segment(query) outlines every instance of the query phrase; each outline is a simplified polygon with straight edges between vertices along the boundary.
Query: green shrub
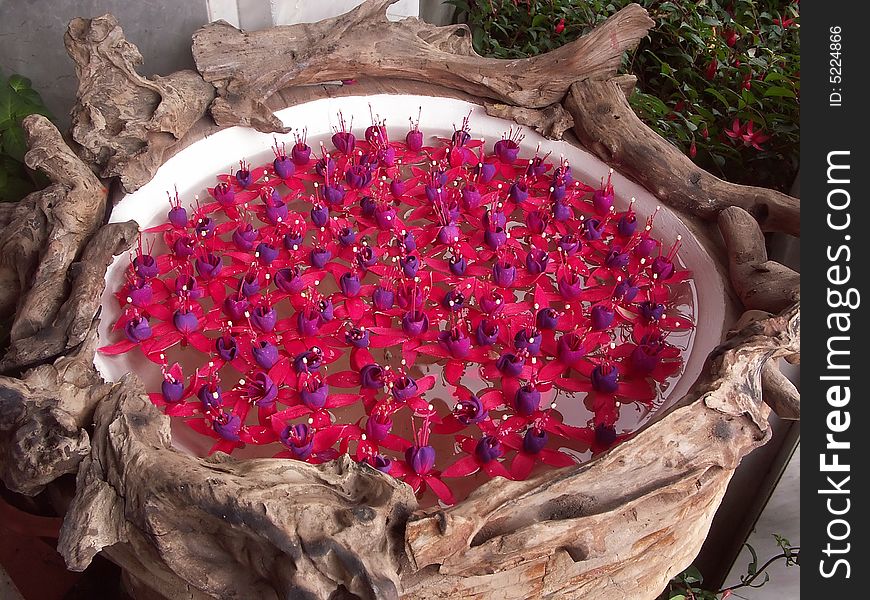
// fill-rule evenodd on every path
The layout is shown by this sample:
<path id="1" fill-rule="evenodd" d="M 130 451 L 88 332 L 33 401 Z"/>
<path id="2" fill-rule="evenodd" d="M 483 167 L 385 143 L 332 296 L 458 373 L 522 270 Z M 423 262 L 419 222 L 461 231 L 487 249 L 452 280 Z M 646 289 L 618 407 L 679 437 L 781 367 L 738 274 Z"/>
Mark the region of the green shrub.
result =
<path id="1" fill-rule="evenodd" d="M 787 190 L 796 174 L 799 155 L 799 4 L 780 0 L 736 0 L 732 2 L 637 0 L 657 23 L 635 51 L 624 57 L 622 71 L 638 76 L 638 90 L 631 98 L 632 107 L 648 125 L 692 157 L 700 166 L 728 180 Z M 582 35 L 630 2 L 626 0 L 449 0 L 472 28 L 475 49 L 486 57 L 519 58 L 549 51 Z"/>
<path id="2" fill-rule="evenodd" d="M 35 190 L 43 188 L 48 182 L 44 176 L 28 169 L 24 163 L 24 155 L 27 149 L 24 131 L 21 125 L 22 120 L 27 116 L 34 113 L 50 116 L 39 94 L 32 89 L 30 79 L 14 74 L 6 78 L 0 71 L 0 201 L 13 201 L 18 200 Z"/>

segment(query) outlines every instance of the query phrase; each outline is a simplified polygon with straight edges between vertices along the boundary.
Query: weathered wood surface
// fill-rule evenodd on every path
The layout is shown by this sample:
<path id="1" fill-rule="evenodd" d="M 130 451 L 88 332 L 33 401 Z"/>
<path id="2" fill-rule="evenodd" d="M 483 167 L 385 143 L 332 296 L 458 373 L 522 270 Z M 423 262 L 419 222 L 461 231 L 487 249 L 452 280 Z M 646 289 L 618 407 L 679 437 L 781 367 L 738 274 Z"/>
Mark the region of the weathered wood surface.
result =
<path id="1" fill-rule="evenodd" d="M 107 395 L 110 386 L 104 384 L 94 369 L 93 358 L 96 341 L 96 331 L 93 327 L 84 341 L 75 351 L 51 364 L 38 366 L 19 378 L 0 376 L 0 478 L 9 490 L 32 496 L 42 491 L 44 487 L 62 475 L 77 472 L 80 461 L 90 453 L 90 437 L 86 430 L 90 423 L 94 408 Z"/>
<path id="2" fill-rule="evenodd" d="M 144 61 L 136 46 L 126 40 L 116 18 L 109 14 L 91 19 L 72 19 L 65 37 L 66 48 L 75 65 L 79 83 L 76 104 L 71 113 L 71 135 L 80 146 L 81 157 L 92 164 L 102 178 L 118 177 L 125 190 L 130 193 L 148 182 L 163 162 L 163 154 L 182 137 L 193 124 L 203 116 L 214 95 L 214 89 L 198 73 L 188 70 L 180 71 L 164 77 L 156 76 L 150 79 L 140 76 L 134 69 Z"/>
<path id="3" fill-rule="evenodd" d="M 410 519 L 407 534 L 408 550 L 416 569 L 439 564 L 437 571 L 407 592 L 410 598 L 491 598 L 498 589 L 500 598 L 654 598 L 671 577 L 687 565 L 697 553 L 732 474 L 741 457 L 768 439 L 767 407 L 760 403 L 759 371 L 769 355 L 779 357 L 799 347 L 799 310 L 794 306 L 781 315 L 753 323 L 712 353 L 701 379 L 678 405 L 626 442 L 587 465 L 550 472 L 525 482 L 501 482 L 486 484 L 459 506 Z M 518 587 L 501 587 L 504 581 L 515 581 Z"/>
<path id="4" fill-rule="evenodd" d="M 761 310 L 773 313 L 778 312 L 800 300 L 800 274 L 778 262 L 769 260 L 763 235 L 752 215 L 739 207 L 734 206 L 723 209 L 718 218 L 718 226 L 729 253 L 729 267 L 733 285 L 745 308 Z"/>
<path id="5" fill-rule="evenodd" d="M 530 126 L 543 136 L 552 139 L 562 139 L 564 132 L 571 129 L 574 124 L 572 116 L 558 103 L 542 109 L 532 109 L 502 104 L 486 103 L 485 108 L 488 115 L 516 122 L 521 125 Z"/>
<path id="6" fill-rule="evenodd" d="M 150 402 L 137 378 L 132 374 L 114 386 L 110 396 L 97 407 L 91 454 L 79 471 L 76 497 L 64 521 L 59 548 L 73 570 L 82 570 L 101 549 L 168 598 L 187 597 L 189 587 L 215 598 L 328 598 L 339 586 L 365 599 L 398 597 L 403 524 L 417 503 L 409 486 L 345 456 L 319 467 L 298 461 L 272 459 L 236 460 L 224 455 L 199 460 L 172 447 L 168 418 Z"/>
<path id="7" fill-rule="evenodd" d="M 623 51 L 635 47 L 654 23 L 639 5 L 629 5 L 587 35 L 545 55 L 519 60 L 501 60 L 480 57 L 473 49 L 470 32 L 465 25 L 437 27 L 415 19 L 392 22 L 386 19 L 386 8 L 397 0 L 368 0 L 346 14 L 316 23 L 275 27 L 257 32 L 241 31 L 224 22 L 210 23 L 196 32 L 193 38 L 193 53 L 197 68 L 206 80 L 216 86 L 218 95 L 211 107 L 211 114 L 219 125 L 245 125 L 267 132 L 285 130 L 280 122 L 263 103 L 283 87 L 351 79 L 364 75 L 370 77 L 392 77 L 431 82 L 478 96 L 528 108 L 544 108 L 560 101 L 574 81 L 611 76 L 618 67 Z"/>
<path id="8" fill-rule="evenodd" d="M 135 226 L 115 226 L 110 237 L 102 236 L 93 240 L 82 263 L 78 254 L 105 220 L 106 190 L 90 170 L 66 145 L 57 129 L 44 116 L 32 115 L 23 121 L 30 149 L 25 156 L 28 167 L 45 172 L 53 184 L 44 190 L 31 194 L 15 207 L 12 217 L 0 233 L 0 270 L 14 275 L 0 294 L 7 299 L 0 304 L 17 304 L 10 332 L 10 347 L 0 362 L 0 373 L 36 364 L 77 345 L 83 340 L 98 306 L 98 297 L 102 290 L 105 267 L 113 254 L 121 251 L 117 237 L 129 243 Z M 78 294 L 70 299 L 70 280 Z"/>

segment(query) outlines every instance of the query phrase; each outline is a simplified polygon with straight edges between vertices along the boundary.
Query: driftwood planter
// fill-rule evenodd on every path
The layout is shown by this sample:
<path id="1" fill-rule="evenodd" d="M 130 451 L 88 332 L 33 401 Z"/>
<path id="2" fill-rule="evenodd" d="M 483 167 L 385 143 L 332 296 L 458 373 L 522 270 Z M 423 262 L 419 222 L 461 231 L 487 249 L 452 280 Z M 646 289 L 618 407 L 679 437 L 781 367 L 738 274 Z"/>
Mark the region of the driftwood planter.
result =
<path id="1" fill-rule="evenodd" d="M 613 76 L 621 53 L 642 38 L 653 23 L 639 6 L 629 6 L 588 36 L 553 53 L 525 61 L 495 61 L 475 56 L 465 27 L 433 27 L 413 20 L 392 24 L 383 17 L 388 0 L 370 0 L 351 13 L 325 22 L 244 33 L 218 22 L 196 32 L 193 47 L 198 70 L 146 81 L 132 69 L 141 59 L 112 16 L 72 21 L 66 43 L 81 80 L 69 146 L 43 117 L 27 118 L 28 164 L 47 173 L 53 184 L 16 205 L 0 204 L 0 311 L 12 319 L 10 345 L 0 365 L 0 475 L 11 490 L 36 495 L 64 474 L 76 474 L 76 490 L 67 507 L 59 547 L 72 570 L 83 570 L 98 551 L 123 567 L 130 593 L 140 598 L 652 598 L 695 557 L 736 466 L 744 455 L 768 440 L 768 405 L 792 419 L 800 415 L 797 394 L 770 359 L 799 360 L 799 275 L 766 257 L 762 230 L 799 232 L 799 203 L 777 192 L 725 183 L 704 172 L 638 121 L 626 103 L 633 81 Z M 419 510 L 408 486 L 345 457 L 321 466 L 279 459 L 235 460 L 222 455 L 200 460 L 172 448 L 168 418 L 150 403 L 134 373 L 113 384 L 103 383 L 92 365 L 106 265 L 136 239 L 136 223 L 106 224 L 110 191 L 132 191 L 147 182 L 170 154 L 220 127 L 242 123 L 267 131 L 281 127 L 270 111 L 318 97 L 385 92 L 446 95 L 492 103 L 487 109 L 555 136 L 570 128 L 585 147 L 678 210 L 732 282 L 730 326 L 688 393 L 632 438 L 588 464 L 552 471 L 522 482 L 494 480 L 454 507 Z M 353 77 L 361 80 L 355 87 L 288 87 Z"/>

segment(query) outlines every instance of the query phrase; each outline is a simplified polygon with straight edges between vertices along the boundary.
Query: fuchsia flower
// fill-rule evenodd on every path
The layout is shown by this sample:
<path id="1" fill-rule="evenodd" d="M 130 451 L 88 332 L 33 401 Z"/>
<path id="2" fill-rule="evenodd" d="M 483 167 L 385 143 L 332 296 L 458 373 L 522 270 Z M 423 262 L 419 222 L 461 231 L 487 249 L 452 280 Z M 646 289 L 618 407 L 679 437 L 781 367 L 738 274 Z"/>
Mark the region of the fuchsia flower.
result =
<path id="1" fill-rule="evenodd" d="M 291 148 L 274 139 L 273 160 L 255 167 L 242 160 L 236 173 L 220 175 L 205 202 L 183 207 L 177 193 L 171 197 L 167 221 L 144 234 L 162 236 L 167 251 L 152 254 L 151 237 L 140 241 L 117 295 L 123 313 L 113 326 L 120 340 L 99 350 L 105 354 L 140 352 L 162 369 L 162 384 L 148 396 L 156 404 L 214 442 L 211 451 L 230 452 L 247 445 L 276 447 L 274 456 L 320 464 L 344 453 L 449 505 L 456 499 L 448 481 L 481 471 L 492 477 L 523 479 L 542 465 L 555 468 L 574 464 L 575 459 L 559 448 L 602 452 L 628 435 L 618 427 L 622 406 L 650 410 L 661 390 L 682 368 L 681 351 L 667 340 L 671 332 L 691 329 L 691 318 L 681 313 L 673 291 L 690 277 L 678 261 L 679 238 L 668 251 L 652 235 L 654 213 L 642 227 L 632 203 L 622 211 L 610 174 L 597 190 L 578 181 L 565 158 L 553 165 L 538 147 L 533 156 L 523 157 L 523 132 L 512 128 L 487 152 L 484 142 L 472 136 L 468 116 L 449 138 L 428 147 L 417 117 L 401 141 L 391 141 L 385 121 L 374 117 L 359 140 L 341 113 L 329 147 L 312 156 L 305 129 L 295 133 Z M 759 147 L 768 137 L 736 120 L 726 134 L 737 143 Z M 578 422 L 566 423 L 559 409 L 569 403 L 589 413 Z"/>
<path id="2" fill-rule="evenodd" d="M 716 58 L 713 58 L 708 64 L 705 70 L 705 78 L 708 80 L 712 80 L 715 76 L 718 69 L 718 62 Z"/>
<path id="3" fill-rule="evenodd" d="M 732 29 L 727 29 L 723 32 L 723 36 L 728 46 L 732 47 L 736 45 L 738 39 L 738 35 L 736 31 Z"/>
<path id="4" fill-rule="evenodd" d="M 730 128 L 724 130 L 725 134 L 736 143 L 742 142 L 744 146 L 751 146 L 758 150 L 763 150 L 761 144 L 769 140 L 771 136 L 760 131 L 754 131 L 754 122 L 751 120 L 742 125 L 737 117 L 735 118 Z"/>

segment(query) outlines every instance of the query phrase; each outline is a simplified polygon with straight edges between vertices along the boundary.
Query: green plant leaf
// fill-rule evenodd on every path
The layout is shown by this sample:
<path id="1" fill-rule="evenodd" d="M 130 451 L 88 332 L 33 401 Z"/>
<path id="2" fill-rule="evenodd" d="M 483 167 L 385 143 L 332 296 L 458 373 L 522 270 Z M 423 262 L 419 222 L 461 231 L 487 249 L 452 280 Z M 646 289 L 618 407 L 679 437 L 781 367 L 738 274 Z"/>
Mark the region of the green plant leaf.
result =
<path id="1" fill-rule="evenodd" d="M 14 111 L 14 103 L 13 101 L 14 91 L 5 81 L 0 84 L 0 131 L 7 129 L 15 122 Z"/>
<path id="2" fill-rule="evenodd" d="M 711 87 L 707 87 L 703 92 L 710 94 L 721 102 L 724 107 L 728 108 L 730 105 L 726 98 L 718 91 Z"/>
<path id="3" fill-rule="evenodd" d="M 689 566 L 684 572 L 684 578 L 686 582 L 690 584 L 697 583 L 702 583 L 703 578 L 699 570 L 694 566 Z"/>
<path id="4" fill-rule="evenodd" d="M 2 142 L 2 150 L 11 157 L 23 163 L 27 147 L 24 130 L 19 124 L 14 124 L 2 132 L 2 136 L 0 136 L 0 142 Z"/>
<path id="5" fill-rule="evenodd" d="M 10 173 L 0 170 L 0 201 L 6 202 L 17 201 L 21 199 L 35 189 L 33 183 L 16 173 Z"/>
<path id="6" fill-rule="evenodd" d="M 773 97 L 781 97 L 794 98 L 796 97 L 795 93 L 791 90 L 787 88 L 779 86 L 774 86 L 767 89 L 764 93 L 764 98 Z"/>
<path id="7" fill-rule="evenodd" d="M 14 91 L 19 92 L 23 90 L 32 89 L 32 84 L 31 80 L 27 78 L 17 74 L 12 74 L 8 80 L 8 84 Z"/>

